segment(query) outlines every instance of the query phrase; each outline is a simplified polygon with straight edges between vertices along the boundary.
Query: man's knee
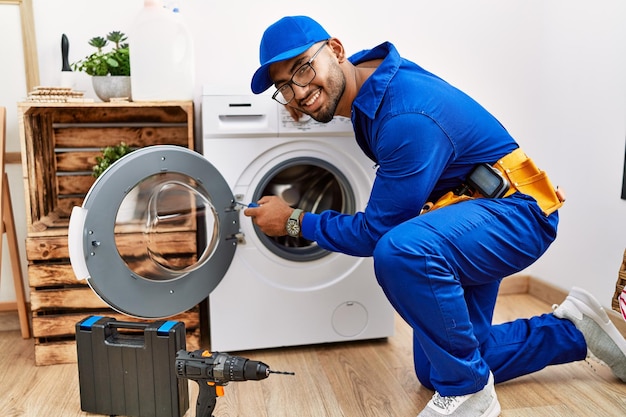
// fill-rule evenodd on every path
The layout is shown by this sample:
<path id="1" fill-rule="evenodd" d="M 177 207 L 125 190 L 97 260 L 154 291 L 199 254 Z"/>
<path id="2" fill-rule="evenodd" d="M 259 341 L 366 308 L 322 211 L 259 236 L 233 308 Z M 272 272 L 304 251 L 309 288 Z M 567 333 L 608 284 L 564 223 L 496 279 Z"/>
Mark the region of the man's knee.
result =
<path id="1" fill-rule="evenodd" d="M 391 233 L 387 233 L 380 238 L 377 243 L 373 253 L 373 257 L 375 265 L 382 267 L 394 256 L 393 253 L 394 251 L 392 242 L 389 236 Z"/>
<path id="2" fill-rule="evenodd" d="M 373 253 L 375 273 L 379 283 L 384 287 L 386 277 L 394 274 L 390 274 L 397 266 L 402 257 L 402 252 L 398 247 L 396 243 L 396 239 L 393 235 L 393 231 L 390 231 L 379 239 Z"/>
<path id="3" fill-rule="evenodd" d="M 384 287 L 384 282 L 388 277 L 391 279 L 398 276 L 398 273 L 408 268 L 413 272 L 418 272 L 419 264 L 416 260 L 424 257 L 428 249 L 423 247 L 423 243 L 420 239 L 416 239 L 405 228 L 399 227 L 390 231 L 379 239 L 373 253 L 374 265 L 377 278 L 380 284 Z"/>

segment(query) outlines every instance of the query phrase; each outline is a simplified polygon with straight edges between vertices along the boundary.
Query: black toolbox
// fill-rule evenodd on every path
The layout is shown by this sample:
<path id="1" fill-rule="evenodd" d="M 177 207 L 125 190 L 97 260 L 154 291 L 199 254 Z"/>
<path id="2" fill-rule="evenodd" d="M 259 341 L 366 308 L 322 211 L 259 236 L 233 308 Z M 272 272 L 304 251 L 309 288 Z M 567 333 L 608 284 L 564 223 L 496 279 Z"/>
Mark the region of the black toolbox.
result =
<path id="1" fill-rule="evenodd" d="M 76 324 L 76 338 L 81 406 L 82 410 L 90 413 L 136 417 L 182 417 L 189 408 L 188 380 L 176 378 L 175 361 L 177 351 L 186 348 L 185 327 L 183 322 L 171 321 L 158 321 L 147 323 L 118 321 L 113 318 L 101 316 L 89 316 Z"/>

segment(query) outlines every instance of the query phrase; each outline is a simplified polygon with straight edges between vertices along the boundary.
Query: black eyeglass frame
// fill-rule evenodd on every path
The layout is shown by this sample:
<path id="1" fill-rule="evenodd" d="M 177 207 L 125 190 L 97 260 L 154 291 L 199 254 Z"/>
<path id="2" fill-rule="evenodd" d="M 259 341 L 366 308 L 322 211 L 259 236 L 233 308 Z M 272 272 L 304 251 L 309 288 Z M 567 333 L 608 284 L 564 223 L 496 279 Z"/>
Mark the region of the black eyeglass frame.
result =
<path id="1" fill-rule="evenodd" d="M 314 80 L 316 76 L 316 72 L 312 65 L 312 63 L 321 52 L 330 40 L 326 40 L 322 45 L 313 55 L 307 62 L 302 65 L 294 72 L 289 80 L 276 90 L 272 96 L 272 99 L 283 105 L 289 104 L 295 97 L 295 92 L 290 84 L 294 84 L 300 87 L 305 87 L 309 85 Z M 305 83 L 299 83 L 293 78 L 300 73 L 306 68 L 313 72 L 313 75 L 309 81 Z M 291 90 L 292 97 L 288 100 L 279 100 L 278 96 L 286 97 L 281 91 L 287 91 Z"/>

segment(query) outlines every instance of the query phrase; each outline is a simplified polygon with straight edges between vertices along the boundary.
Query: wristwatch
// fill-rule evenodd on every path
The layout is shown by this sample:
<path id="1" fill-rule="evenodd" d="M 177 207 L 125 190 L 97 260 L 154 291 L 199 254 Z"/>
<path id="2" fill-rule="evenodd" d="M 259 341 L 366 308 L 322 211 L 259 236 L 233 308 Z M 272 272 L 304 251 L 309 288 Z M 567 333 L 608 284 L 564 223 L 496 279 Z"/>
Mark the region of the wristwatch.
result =
<path id="1" fill-rule="evenodd" d="M 294 237 L 298 237 L 301 229 L 300 224 L 300 216 L 303 211 L 302 209 L 295 209 L 287 221 L 286 226 L 286 230 L 289 236 Z"/>

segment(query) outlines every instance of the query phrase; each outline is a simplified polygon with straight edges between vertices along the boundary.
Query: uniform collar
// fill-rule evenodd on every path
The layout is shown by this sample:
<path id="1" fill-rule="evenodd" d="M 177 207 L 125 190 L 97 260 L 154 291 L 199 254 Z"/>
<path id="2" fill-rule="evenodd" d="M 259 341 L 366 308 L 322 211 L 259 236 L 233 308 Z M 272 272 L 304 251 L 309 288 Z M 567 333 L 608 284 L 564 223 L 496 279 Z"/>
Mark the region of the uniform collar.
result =
<path id="1" fill-rule="evenodd" d="M 353 55 L 349 59 L 354 66 L 366 61 L 377 59 L 384 59 L 374 73 L 369 77 L 361 87 L 353 103 L 353 108 L 357 108 L 369 118 L 373 119 L 380 106 L 389 83 L 398 70 L 402 60 L 394 45 L 389 42 L 385 42 L 372 49 L 359 52 Z"/>

